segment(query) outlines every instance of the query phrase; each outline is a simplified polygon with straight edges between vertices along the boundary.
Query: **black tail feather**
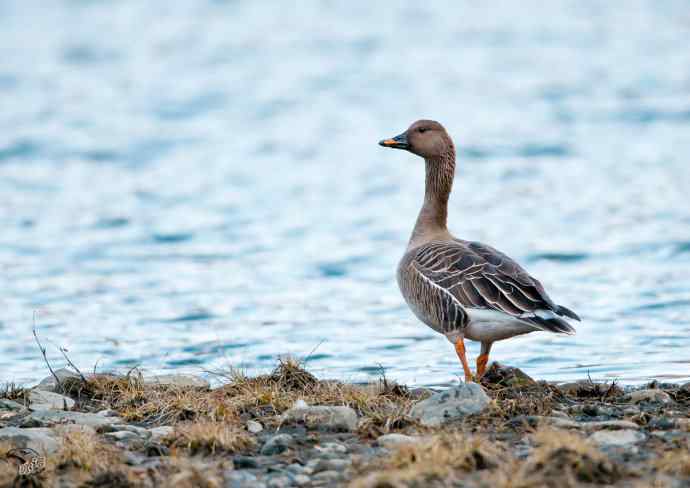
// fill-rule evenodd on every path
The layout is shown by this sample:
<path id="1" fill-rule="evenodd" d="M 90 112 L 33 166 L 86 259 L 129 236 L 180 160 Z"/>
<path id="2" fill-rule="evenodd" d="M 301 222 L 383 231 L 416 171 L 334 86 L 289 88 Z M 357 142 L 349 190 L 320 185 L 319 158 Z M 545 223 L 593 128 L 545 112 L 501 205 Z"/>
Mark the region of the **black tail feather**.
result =
<path id="1" fill-rule="evenodd" d="M 538 317 L 533 317 L 535 318 L 530 318 L 530 322 L 531 322 L 539 326 L 540 329 L 551 332 L 571 335 L 576 332 L 574 328 L 567 322 L 561 318 L 557 317 L 546 319 Z"/>
<path id="2" fill-rule="evenodd" d="M 574 312 L 566 307 L 561 305 L 557 305 L 555 312 L 559 315 L 564 316 L 566 316 L 572 319 L 579 321 L 581 321 L 580 317 Z"/>

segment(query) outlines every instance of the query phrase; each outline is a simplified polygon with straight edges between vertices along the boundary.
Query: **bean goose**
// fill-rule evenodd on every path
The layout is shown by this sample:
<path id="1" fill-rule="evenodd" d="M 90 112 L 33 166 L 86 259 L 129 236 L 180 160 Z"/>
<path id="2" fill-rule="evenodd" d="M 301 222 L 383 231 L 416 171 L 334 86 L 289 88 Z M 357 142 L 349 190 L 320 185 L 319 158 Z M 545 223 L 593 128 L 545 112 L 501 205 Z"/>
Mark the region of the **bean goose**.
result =
<path id="1" fill-rule="evenodd" d="M 397 279 L 402 295 L 413 312 L 421 321 L 436 331 L 445 335 L 454 346 L 463 368 L 466 381 L 472 381 L 473 377 L 466 358 L 464 339 L 479 341 L 482 347 L 477 360 L 477 379 L 484 374 L 493 342 L 539 330 L 557 333 L 573 334 L 575 330 L 564 318 L 580 320 L 577 314 L 565 307 L 554 303 L 538 280 L 529 275 L 521 266 L 504 254 L 485 244 L 457 239 L 447 231 L 447 205 L 454 178 L 456 154 L 454 144 L 442 125 L 432 120 L 419 120 L 398 136 L 380 141 L 381 146 L 406 150 L 425 159 L 426 174 L 424 202 L 415 225 L 406 251 L 397 268 Z"/>

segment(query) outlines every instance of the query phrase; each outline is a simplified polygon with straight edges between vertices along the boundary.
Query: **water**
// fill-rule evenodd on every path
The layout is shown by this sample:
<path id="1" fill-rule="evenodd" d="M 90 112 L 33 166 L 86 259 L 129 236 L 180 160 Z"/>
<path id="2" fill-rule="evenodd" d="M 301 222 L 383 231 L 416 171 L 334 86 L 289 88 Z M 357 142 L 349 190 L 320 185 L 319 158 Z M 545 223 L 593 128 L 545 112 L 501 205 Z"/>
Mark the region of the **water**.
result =
<path id="1" fill-rule="evenodd" d="M 381 366 L 389 377 L 410 384 L 447 384 L 462 373 L 450 344 L 414 319 L 400 297 L 393 276 L 423 196 L 423 167 L 414 156 L 377 147 L 378 139 L 397 134 L 416 118 L 431 117 L 444 123 L 460 148 L 457 182 L 450 206 L 450 227 L 458 237 L 486 242 L 513 256 L 544 283 L 555 300 L 577 311 L 584 318 L 575 337 L 559 337 L 538 333 L 495 344 L 492 356 L 546 380 L 590 377 L 636 383 L 651 377 L 687 380 L 690 375 L 690 16 L 686 2 L 507 2 L 491 10 L 479 2 L 299 2 L 296 6 L 244 1 L 171 2 L 14 0 L 0 3 L 0 376 L 3 381 L 32 382 L 47 374 L 31 333 L 32 313 L 37 310 L 39 334 L 55 367 L 65 364 L 57 347 L 66 347 L 72 360 L 86 370 L 124 369 L 138 365 L 147 370 L 200 372 L 233 366 L 257 373 L 273 366 L 279 353 L 308 357 L 308 367 L 321 376 L 360 381 L 378 375 Z"/>

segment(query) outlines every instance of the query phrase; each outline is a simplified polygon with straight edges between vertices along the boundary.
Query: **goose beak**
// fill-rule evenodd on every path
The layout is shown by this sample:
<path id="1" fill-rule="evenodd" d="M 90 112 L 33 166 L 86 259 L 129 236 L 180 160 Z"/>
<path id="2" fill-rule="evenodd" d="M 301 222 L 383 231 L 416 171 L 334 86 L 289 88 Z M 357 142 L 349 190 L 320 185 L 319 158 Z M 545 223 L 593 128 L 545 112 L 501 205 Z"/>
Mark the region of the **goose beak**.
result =
<path id="1" fill-rule="evenodd" d="M 379 143 L 380 146 L 401 149 L 409 149 L 410 147 L 407 137 L 407 133 L 406 132 L 392 138 L 381 140 Z"/>

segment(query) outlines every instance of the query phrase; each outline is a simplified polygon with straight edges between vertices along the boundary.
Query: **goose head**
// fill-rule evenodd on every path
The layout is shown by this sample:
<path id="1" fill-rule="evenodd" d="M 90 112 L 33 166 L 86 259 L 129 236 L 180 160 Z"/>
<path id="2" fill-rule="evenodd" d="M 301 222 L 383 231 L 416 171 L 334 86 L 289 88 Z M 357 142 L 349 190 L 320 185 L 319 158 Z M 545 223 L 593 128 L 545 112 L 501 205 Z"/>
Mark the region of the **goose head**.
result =
<path id="1" fill-rule="evenodd" d="M 406 150 L 426 159 L 435 159 L 441 157 L 449 152 L 453 145 L 452 141 L 443 126 L 438 122 L 431 120 L 418 120 L 411 125 L 406 131 L 399 135 L 392 138 L 385 139 L 380 141 L 379 145 L 386 147 Z"/>

